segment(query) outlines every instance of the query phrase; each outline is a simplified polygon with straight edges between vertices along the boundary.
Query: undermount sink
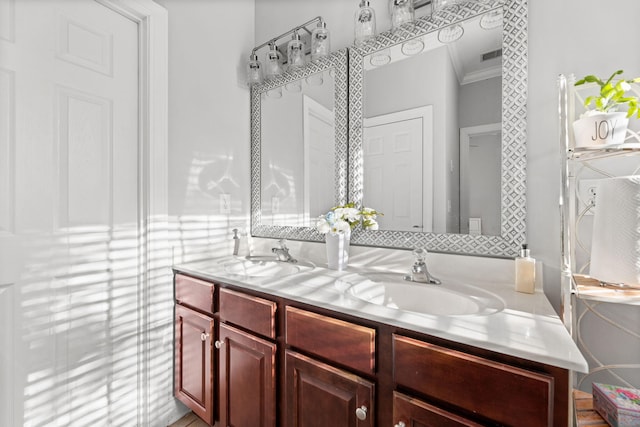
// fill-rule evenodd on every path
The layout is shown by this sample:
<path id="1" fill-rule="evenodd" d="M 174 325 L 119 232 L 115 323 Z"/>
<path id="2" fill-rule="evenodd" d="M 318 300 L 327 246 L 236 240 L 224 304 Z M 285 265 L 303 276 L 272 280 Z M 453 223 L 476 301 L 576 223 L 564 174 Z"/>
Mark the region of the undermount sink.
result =
<path id="1" fill-rule="evenodd" d="M 230 261 L 224 263 L 224 268 L 227 273 L 249 277 L 281 277 L 312 270 L 315 266 L 311 262 L 299 261 L 294 263 L 281 261 L 274 257 L 270 256 L 248 256 L 245 258 L 240 258 Z"/>
<path id="2" fill-rule="evenodd" d="M 401 310 L 431 315 L 448 316 L 473 315 L 487 315 L 503 310 L 505 306 L 503 301 L 495 295 L 478 287 L 443 280 L 441 285 L 419 283 L 404 280 L 402 274 L 396 273 L 365 273 L 349 275 L 339 279 L 336 283 L 337 287 L 356 298 L 373 304 Z"/>

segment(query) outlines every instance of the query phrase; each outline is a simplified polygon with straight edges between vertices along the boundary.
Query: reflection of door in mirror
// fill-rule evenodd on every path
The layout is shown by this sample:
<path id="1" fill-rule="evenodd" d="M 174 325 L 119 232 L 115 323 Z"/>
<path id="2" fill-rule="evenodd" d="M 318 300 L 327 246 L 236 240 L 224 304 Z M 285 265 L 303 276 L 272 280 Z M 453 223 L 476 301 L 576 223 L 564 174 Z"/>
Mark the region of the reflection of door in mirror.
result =
<path id="1" fill-rule="evenodd" d="M 500 223 L 501 201 L 500 195 L 501 181 L 500 167 L 501 161 L 501 123 L 493 124 L 461 128 L 460 136 L 460 232 L 466 234 L 471 234 L 470 227 L 476 226 L 475 233 L 487 235 L 500 235 Z"/>
<path id="2" fill-rule="evenodd" d="M 325 71 L 294 82 L 296 87 L 300 87 L 301 91 L 288 91 L 286 85 L 281 89 L 282 97 L 276 98 L 264 94 L 261 98 L 261 163 L 260 196 L 261 220 L 263 225 L 306 227 L 312 226 L 312 219 L 331 208 L 335 200 L 335 172 L 334 81 L 329 72 Z M 318 205 L 323 209 L 316 211 Z"/>
<path id="3" fill-rule="evenodd" d="M 316 101 L 311 97 L 304 95 L 303 100 L 304 146 L 304 203 L 305 225 L 311 226 L 311 219 L 329 211 L 334 206 L 334 188 L 326 183 L 332 182 L 335 174 L 334 112 Z"/>
<path id="4" fill-rule="evenodd" d="M 363 128 L 363 168 L 364 204 L 385 214 L 377 219 L 381 230 L 419 231 L 433 231 L 433 174 L 430 165 L 433 161 L 433 106 L 426 106 L 364 119 Z"/>

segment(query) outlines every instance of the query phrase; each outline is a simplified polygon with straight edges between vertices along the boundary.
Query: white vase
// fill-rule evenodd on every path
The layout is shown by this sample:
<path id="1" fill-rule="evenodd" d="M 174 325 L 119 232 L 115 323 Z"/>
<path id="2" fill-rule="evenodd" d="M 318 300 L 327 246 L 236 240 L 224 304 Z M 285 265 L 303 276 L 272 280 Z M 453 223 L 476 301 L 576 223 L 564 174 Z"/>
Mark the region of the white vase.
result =
<path id="1" fill-rule="evenodd" d="M 350 229 L 349 231 L 340 233 L 326 233 L 326 240 L 327 262 L 329 269 L 338 270 L 340 271 L 346 268 L 348 264 L 350 239 Z"/>
<path id="2" fill-rule="evenodd" d="M 629 120 L 626 116 L 625 112 L 608 113 L 594 114 L 580 118 L 573 123 L 574 137 L 576 147 L 589 147 L 607 145 L 614 145 L 624 143 L 627 128 Z"/>

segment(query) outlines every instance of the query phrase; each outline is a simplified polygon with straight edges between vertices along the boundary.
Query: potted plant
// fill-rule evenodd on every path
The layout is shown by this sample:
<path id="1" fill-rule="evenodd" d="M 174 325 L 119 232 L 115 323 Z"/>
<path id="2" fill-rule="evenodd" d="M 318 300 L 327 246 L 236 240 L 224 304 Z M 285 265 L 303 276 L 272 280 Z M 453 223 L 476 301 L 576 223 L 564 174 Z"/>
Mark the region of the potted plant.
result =
<path id="1" fill-rule="evenodd" d="M 640 83 L 640 77 L 632 79 L 625 79 L 621 77 L 615 82 L 614 79 L 622 74 L 624 70 L 617 70 L 605 81 L 593 75 L 588 75 L 576 82 L 575 87 L 588 83 L 594 83 L 600 87 L 599 94 L 586 97 L 583 104 L 587 110 L 581 117 L 573 123 L 575 142 L 577 147 L 620 144 L 624 143 L 629 119 L 634 116 L 640 119 L 640 110 L 638 106 L 638 96 L 630 92 L 632 83 Z M 626 111 L 617 111 L 621 107 L 626 107 Z"/>

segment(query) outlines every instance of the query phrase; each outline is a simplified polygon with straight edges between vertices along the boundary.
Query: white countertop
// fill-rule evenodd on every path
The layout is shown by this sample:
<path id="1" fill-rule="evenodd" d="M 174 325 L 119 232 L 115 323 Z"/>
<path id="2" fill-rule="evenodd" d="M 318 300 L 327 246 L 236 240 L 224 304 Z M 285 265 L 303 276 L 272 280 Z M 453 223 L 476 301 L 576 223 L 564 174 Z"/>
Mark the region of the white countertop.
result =
<path id="1" fill-rule="evenodd" d="M 223 265 L 234 258 L 227 257 L 217 259 L 179 264 L 173 269 L 207 279 L 255 290 L 362 318 L 505 354 L 584 373 L 588 372 L 588 364 L 542 291 L 531 294 L 524 294 L 516 292 L 512 283 L 504 279 L 489 278 L 480 271 L 471 272 L 458 270 L 454 277 L 444 269 L 436 275 L 445 282 L 463 280 L 467 283 L 491 292 L 504 302 L 506 309 L 489 315 L 434 316 L 401 310 L 368 303 L 352 296 L 335 286 L 336 280 L 346 275 L 361 272 L 388 272 L 397 271 L 400 276 L 407 271 L 387 267 L 363 268 L 374 263 L 354 262 L 344 271 L 336 271 L 317 266 L 313 270 L 279 278 L 259 278 L 228 274 Z M 490 264 L 493 260 L 479 260 L 478 265 Z"/>

